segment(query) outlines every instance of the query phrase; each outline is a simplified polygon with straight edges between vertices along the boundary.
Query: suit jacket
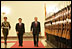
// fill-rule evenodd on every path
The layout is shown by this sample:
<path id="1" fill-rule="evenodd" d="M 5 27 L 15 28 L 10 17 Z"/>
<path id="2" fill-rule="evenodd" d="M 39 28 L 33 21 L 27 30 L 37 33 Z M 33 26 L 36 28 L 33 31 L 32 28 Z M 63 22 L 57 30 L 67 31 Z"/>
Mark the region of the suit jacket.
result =
<path id="1" fill-rule="evenodd" d="M 36 21 L 32 22 L 31 27 L 31 31 L 33 31 L 33 34 L 39 34 L 41 31 L 40 24 L 41 23 L 37 21 L 37 27 L 35 26 L 35 22 Z"/>
<path id="2" fill-rule="evenodd" d="M 15 28 L 17 32 L 21 33 L 21 34 L 25 33 L 25 31 L 24 22 L 23 24 L 22 22 L 20 27 L 19 23 L 17 23 Z"/>

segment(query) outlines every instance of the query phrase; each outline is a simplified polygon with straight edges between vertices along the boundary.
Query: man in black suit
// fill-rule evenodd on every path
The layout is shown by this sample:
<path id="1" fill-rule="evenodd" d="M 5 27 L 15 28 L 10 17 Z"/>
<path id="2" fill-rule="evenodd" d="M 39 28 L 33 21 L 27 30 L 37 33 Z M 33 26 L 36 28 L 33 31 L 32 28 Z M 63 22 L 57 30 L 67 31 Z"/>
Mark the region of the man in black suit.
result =
<path id="1" fill-rule="evenodd" d="M 22 19 L 21 18 L 17 19 L 19 20 L 19 23 L 16 24 L 16 30 L 18 37 L 19 42 L 19 46 L 24 46 L 22 45 L 23 41 L 23 35 L 25 32 L 25 30 L 24 23 L 22 23 Z"/>
<path id="2" fill-rule="evenodd" d="M 40 24 L 41 23 L 37 21 L 37 17 L 33 18 L 36 20 L 33 22 L 32 21 L 31 28 L 31 34 L 33 32 L 34 44 L 34 46 L 37 46 L 38 48 L 38 46 L 39 34 L 41 34 Z"/>

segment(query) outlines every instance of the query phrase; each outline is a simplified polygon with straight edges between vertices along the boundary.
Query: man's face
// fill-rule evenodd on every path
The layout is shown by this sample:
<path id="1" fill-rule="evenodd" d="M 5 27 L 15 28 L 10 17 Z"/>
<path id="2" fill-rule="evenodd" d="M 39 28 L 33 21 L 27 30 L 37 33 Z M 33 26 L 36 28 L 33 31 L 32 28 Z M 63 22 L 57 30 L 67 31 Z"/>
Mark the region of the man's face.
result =
<path id="1" fill-rule="evenodd" d="M 34 21 L 37 21 L 37 17 L 33 18 L 36 20 Z"/>
<path id="2" fill-rule="evenodd" d="M 4 18 L 4 21 L 7 21 L 7 18 Z"/>
<path id="3" fill-rule="evenodd" d="M 19 19 L 19 23 L 23 22 L 21 21 L 23 20 Z"/>

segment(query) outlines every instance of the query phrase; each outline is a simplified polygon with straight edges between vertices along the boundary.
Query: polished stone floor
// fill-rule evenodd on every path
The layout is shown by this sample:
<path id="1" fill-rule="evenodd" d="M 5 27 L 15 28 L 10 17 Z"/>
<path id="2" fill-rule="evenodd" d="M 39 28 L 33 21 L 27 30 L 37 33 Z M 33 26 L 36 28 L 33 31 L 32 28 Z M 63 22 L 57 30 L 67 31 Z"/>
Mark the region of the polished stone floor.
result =
<path id="1" fill-rule="evenodd" d="M 40 40 L 45 47 L 46 48 L 55 48 L 50 42 L 46 43 L 45 40 L 47 39 L 43 38 L 39 38 L 39 42 Z M 33 38 L 24 38 L 23 41 L 33 41 Z M 16 43 L 7 43 L 7 48 L 9 48 L 15 44 Z M 18 39 L 17 38 L 11 39 L 11 38 L 6 41 L 18 41 Z M 5 47 L 3 42 L 2 44 L 1 42 L 1 48 L 4 48 Z M 1 41 L 4 41 L 2 38 Z"/>
<path id="2" fill-rule="evenodd" d="M 41 41 L 41 43 L 45 46 L 45 48 L 57 48 L 49 42 L 46 42 L 46 38 L 39 38 L 39 41 Z M 33 35 L 29 33 L 26 33 L 24 36 L 26 36 L 26 38 L 23 38 L 23 41 L 33 41 L 33 38 L 31 36 Z M 18 41 L 18 38 L 8 38 L 7 41 Z M 7 43 L 7 48 L 9 48 L 12 47 L 15 43 Z M 5 46 L 4 43 L 1 43 L 1 48 L 5 48 Z M 4 39 L 3 38 L 1 38 L 1 41 L 4 41 Z M 30 36 L 31 38 L 29 38 Z M 28 37 L 28 38 L 27 38 Z"/>

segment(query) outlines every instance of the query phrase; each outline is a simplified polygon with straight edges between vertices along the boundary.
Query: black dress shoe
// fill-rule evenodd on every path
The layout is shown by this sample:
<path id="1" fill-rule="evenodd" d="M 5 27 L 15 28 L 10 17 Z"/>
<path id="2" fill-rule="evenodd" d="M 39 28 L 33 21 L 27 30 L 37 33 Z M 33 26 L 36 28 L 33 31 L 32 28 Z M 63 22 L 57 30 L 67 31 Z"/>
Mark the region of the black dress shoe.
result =
<path id="1" fill-rule="evenodd" d="M 36 47 L 36 45 L 33 46 Z"/>
<path id="2" fill-rule="evenodd" d="M 5 48 L 7 48 L 7 45 L 5 45 Z"/>
<path id="3" fill-rule="evenodd" d="M 38 45 L 37 46 L 38 48 Z"/>
<path id="4" fill-rule="evenodd" d="M 23 45 L 20 46 L 23 47 Z"/>

